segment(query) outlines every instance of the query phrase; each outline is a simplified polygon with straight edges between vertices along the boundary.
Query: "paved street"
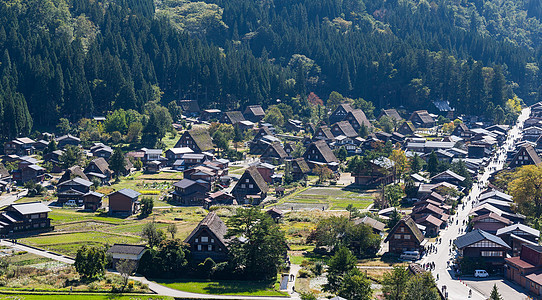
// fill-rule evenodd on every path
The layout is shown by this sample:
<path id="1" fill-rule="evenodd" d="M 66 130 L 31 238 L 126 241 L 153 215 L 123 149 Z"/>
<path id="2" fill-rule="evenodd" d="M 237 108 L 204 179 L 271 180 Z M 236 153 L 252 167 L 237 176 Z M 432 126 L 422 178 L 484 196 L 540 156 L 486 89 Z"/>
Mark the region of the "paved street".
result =
<path id="1" fill-rule="evenodd" d="M 0 197 L 0 207 L 7 206 L 14 203 L 17 200 L 25 196 L 27 196 L 26 195 L 28 191 L 26 190 L 25 190 L 21 192 L 16 193 L 18 192 L 7 193 L 1 196 Z"/>
<path id="2" fill-rule="evenodd" d="M 453 220 L 447 228 L 441 232 L 440 236 L 442 243 L 437 245 L 438 253 L 432 253 L 423 258 L 420 263 L 435 262 L 435 269 L 432 273 L 437 281 L 437 286 L 442 290 L 442 286 L 446 286 L 448 293 L 449 299 L 469 299 L 469 291 L 473 291 L 471 299 L 487 299 L 495 280 L 487 280 L 487 282 L 480 280 L 471 280 L 464 282 L 456 278 L 448 265 L 455 257 L 455 253 L 450 253 L 451 245 L 456 238 L 464 233 L 465 228 L 464 221 L 468 220 L 468 214 L 474 203 L 481 192 L 487 184 L 487 180 L 492 173 L 501 169 L 506 159 L 506 150 L 511 146 L 521 133 L 519 128 L 528 117 L 530 112 L 530 108 L 525 108 L 520 116 L 516 125 L 509 131 L 506 142 L 498 149 L 482 175 L 479 179 L 479 183 L 474 185 L 471 192 L 465 199 L 465 205 L 458 207 L 456 215 L 452 216 Z M 518 299 L 524 299 L 525 295 L 519 292 L 514 292 L 515 290 L 501 279 L 499 284 L 505 291 L 506 295 L 505 299 L 513 299 L 512 296 Z"/>

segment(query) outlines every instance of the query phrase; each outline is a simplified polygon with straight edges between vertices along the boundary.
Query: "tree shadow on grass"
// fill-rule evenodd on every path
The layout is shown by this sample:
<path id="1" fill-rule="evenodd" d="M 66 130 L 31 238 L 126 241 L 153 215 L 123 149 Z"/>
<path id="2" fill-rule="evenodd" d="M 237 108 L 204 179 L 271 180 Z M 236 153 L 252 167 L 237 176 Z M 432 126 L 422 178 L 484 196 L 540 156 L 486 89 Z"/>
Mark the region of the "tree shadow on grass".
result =
<path id="1" fill-rule="evenodd" d="M 225 281 L 220 282 L 213 282 L 203 289 L 210 294 L 234 294 L 249 293 L 251 294 L 265 291 L 273 287 L 271 282 L 232 281 L 231 282 Z"/>

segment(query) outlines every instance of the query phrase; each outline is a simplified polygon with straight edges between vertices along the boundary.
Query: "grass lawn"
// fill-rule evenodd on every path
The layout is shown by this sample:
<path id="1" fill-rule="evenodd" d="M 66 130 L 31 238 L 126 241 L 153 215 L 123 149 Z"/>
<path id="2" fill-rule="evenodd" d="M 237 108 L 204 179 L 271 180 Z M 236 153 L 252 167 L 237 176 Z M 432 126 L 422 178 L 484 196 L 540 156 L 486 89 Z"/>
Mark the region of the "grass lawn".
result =
<path id="1" fill-rule="evenodd" d="M 312 252 L 306 252 L 304 253 L 295 253 L 292 255 L 290 255 L 290 261 L 292 264 L 296 264 L 300 265 L 303 261 L 313 262 L 322 261 L 325 263 L 330 259 L 330 256 L 328 256 L 316 254 Z"/>
<path id="2" fill-rule="evenodd" d="M 272 286 L 267 282 L 241 281 L 202 281 L 168 280 L 157 280 L 156 282 L 158 283 L 174 289 L 188 292 L 219 295 L 231 295 L 254 296 L 287 296 L 287 293 L 280 292 L 277 287 Z"/>
<path id="3" fill-rule="evenodd" d="M 128 221 L 124 219 L 106 216 L 101 216 L 97 213 L 85 212 L 80 212 L 75 210 L 69 209 L 59 209 L 53 208 L 49 215 L 52 225 L 56 225 L 64 223 L 85 220 L 94 220 L 106 222 L 110 223 L 121 224 Z"/>
<path id="4" fill-rule="evenodd" d="M 30 300 L 66 300 L 77 299 L 100 300 L 110 300 L 114 299 L 121 300 L 173 300 L 172 297 L 149 295 L 126 295 L 122 296 L 111 294 L 91 294 L 83 293 L 61 294 L 56 294 L 52 293 L 46 294 L 22 294 L 19 292 L 12 294 L 2 292 L 0 295 L 0 299 L 8 299 L 15 300 L 13 299 Z"/>

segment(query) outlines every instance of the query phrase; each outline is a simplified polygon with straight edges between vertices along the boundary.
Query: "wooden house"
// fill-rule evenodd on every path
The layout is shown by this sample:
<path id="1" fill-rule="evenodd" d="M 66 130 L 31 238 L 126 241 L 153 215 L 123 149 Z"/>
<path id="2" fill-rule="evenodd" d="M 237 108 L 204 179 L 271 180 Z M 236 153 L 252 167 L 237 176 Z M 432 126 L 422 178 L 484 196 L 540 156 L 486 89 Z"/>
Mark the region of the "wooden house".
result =
<path id="1" fill-rule="evenodd" d="M 348 112 L 344 120 L 350 123 L 354 130 L 355 130 L 358 134 L 363 124 L 364 125 L 365 125 L 367 129 L 371 128 L 373 126 L 367 118 L 364 112 L 360 109 L 355 109 Z"/>
<path id="2" fill-rule="evenodd" d="M 7 235 L 15 234 L 24 232 L 39 231 L 51 230 L 52 228 L 50 224 L 50 218 L 48 218 L 48 214 L 51 210 L 47 206 L 40 202 L 31 202 L 27 203 L 15 203 L 7 206 L 0 211 L 0 234 Z"/>
<path id="3" fill-rule="evenodd" d="M 136 213 L 139 211 L 140 205 L 138 197 L 142 194 L 129 188 L 125 188 L 118 191 L 112 193 L 108 195 L 109 201 L 109 214 L 116 215 L 131 215 Z"/>
<path id="4" fill-rule="evenodd" d="M 63 148 L 69 145 L 76 146 L 80 145 L 81 141 L 80 139 L 72 135 L 68 134 L 57 138 L 56 139 L 57 147 L 59 148 Z"/>
<path id="5" fill-rule="evenodd" d="M 205 200 L 205 207 L 208 209 L 210 206 L 215 205 L 237 205 L 237 203 L 233 195 L 230 194 L 221 190 L 223 191 L 219 191 L 212 193 L 210 193 Z"/>
<path id="6" fill-rule="evenodd" d="M 307 163 L 304 158 L 297 158 L 290 161 L 291 167 L 292 176 L 294 181 L 298 181 L 304 179 L 306 179 L 308 174 L 310 173 L 310 169 Z"/>
<path id="7" fill-rule="evenodd" d="M 523 245 L 520 251 L 520 255 L 512 257 L 505 258 L 505 266 L 504 268 L 505 278 L 514 282 L 525 288 L 535 295 L 539 296 L 542 295 L 542 246 L 536 245 Z"/>
<path id="8" fill-rule="evenodd" d="M 412 122 L 408 121 L 406 121 L 401 124 L 397 130 L 399 133 L 405 136 L 412 136 L 415 134 L 416 128 Z"/>
<path id="9" fill-rule="evenodd" d="M 322 140 L 318 140 L 308 145 L 305 152 L 303 156 L 306 161 L 312 170 L 316 165 L 324 165 L 333 170 L 338 170 L 339 161 L 338 160 L 326 142 Z"/>
<path id="10" fill-rule="evenodd" d="M 264 179 L 255 166 L 251 166 L 246 169 L 244 173 L 232 190 L 232 194 L 236 199 L 239 204 L 249 204 L 257 205 L 266 198 L 269 188 L 267 184 Z"/>
<path id="11" fill-rule="evenodd" d="M 501 228 L 496 231 L 496 235 L 504 240 L 507 244 L 511 246 L 511 256 L 518 256 L 523 244 L 533 244 L 538 245 L 540 231 L 531 227 L 518 223 Z"/>
<path id="12" fill-rule="evenodd" d="M 499 237 L 482 230 L 476 229 L 457 238 L 454 242 L 455 246 L 458 248 L 460 257 L 463 258 L 471 258 L 480 259 L 490 266 L 503 266 L 507 251 L 512 248 L 508 245 Z"/>
<path id="13" fill-rule="evenodd" d="M 96 210 L 101 208 L 102 206 L 102 200 L 104 196 L 103 194 L 93 191 L 89 191 L 89 192 L 84 195 L 83 194 L 83 199 L 84 209 L 87 210 L 96 211 Z"/>
<path id="14" fill-rule="evenodd" d="M 525 144 L 520 147 L 516 154 L 511 161 L 509 165 L 512 168 L 514 168 L 526 165 L 534 165 L 538 166 L 542 165 L 542 161 L 532 146 L 528 144 Z"/>
<path id="15" fill-rule="evenodd" d="M 350 104 L 344 103 L 340 104 L 339 104 L 329 117 L 329 124 L 333 124 L 344 120 L 349 112 L 353 110 L 353 109 Z"/>
<path id="16" fill-rule="evenodd" d="M 323 125 L 319 127 L 313 135 L 312 140 L 315 141 L 319 140 L 323 140 L 327 142 L 332 141 L 334 138 L 334 136 L 331 130 L 328 126 Z"/>
<path id="17" fill-rule="evenodd" d="M 241 112 L 242 111 L 228 111 L 223 114 L 219 122 L 223 124 L 228 124 L 235 125 L 242 121 L 246 121 L 246 120 Z"/>
<path id="18" fill-rule="evenodd" d="M 358 132 L 354 129 L 350 123 L 346 121 L 341 121 L 336 123 L 331 126 L 331 131 L 334 137 L 341 136 L 347 136 L 345 137 L 353 138 L 358 136 Z"/>
<path id="19" fill-rule="evenodd" d="M 210 212 L 197 226 L 184 241 L 189 245 L 191 257 L 197 261 L 203 261 L 207 258 L 213 259 L 213 261 L 218 262 L 226 261 L 228 258 L 228 249 L 225 237 L 228 229 L 226 225 L 215 212 Z"/>
<path id="20" fill-rule="evenodd" d="M 383 109 L 381 113 L 378 118 L 380 119 L 381 117 L 386 116 L 391 119 L 395 119 L 398 122 L 402 121 L 403 119 L 399 114 L 396 109 Z"/>
<path id="21" fill-rule="evenodd" d="M 173 201 L 186 206 L 202 206 L 207 196 L 207 193 L 210 192 L 210 185 L 208 182 L 201 180 L 194 180 L 185 178 L 173 184 L 174 190 L 172 193 Z"/>
<path id="22" fill-rule="evenodd" d="M 84 172 L 87 176 L 89 178 L 99 178 L 103 184 L 109 181 L 112 177 L 113 171 L 109 169 L 109 165 L 107 161 L 102 157 L 99 157 L 99 158 L 92 160 L 87 167 Z"/>
<path id="23" fill-rule="evenodd" d="M 399 254 L 405 251 L 421 251 L 423 247 L 421 243 L 425 240 L 423 234 L 418 227 L 414 221 L 411 216 L 406 216 L 399 221 L 389 232 L 384 242 L 389 242 L 389 250 L 390 252 Z"/>
<path id="24" fill-rule="evenodd" d="M 57 187 L 57 195 L 58 199 L 57 203 L 60 205 L 64 205 L 70 200 L 74 200 L 77 205 L 84 205 L 84 195 L 90 192 L 90 188 L 93 184 L 92 182 L 78 177 L 76 178 L 62 182 Z"/>
<path id="25" fill-rule="evenodd" d="M 269 144 L 266 150 L 261 154 L 260 159 L 263 162 L 275 165 L 279 165 L 283 163 L 284 161 L 288 156 L 288 155 L 282 146 L 279 142 L 274 142 L 270 144 Z"/>
<path id="26" fill-rule="evenodd" d="M 21 156 L 26 155 L 30 155 L 34 154 L 35 149 L 33 145 L 35 144 L 35 141 L 27 137 L 23 137 L 21 138 L 17 138 L 13 140 L 9 141 L 4 144 L 4 154 L 8 155 L 15 154 Z"/>
<path id="27" fill-rule="evenodd" d="M 248 106 L 247 106 L 243 113 L 243 115 L 245 119 L 250 121 L 256 123 L 260 121 L 265 117 L 265 113 L 261 105 L 250 105 Z"/>
<path id="28" fill-rule="evenodd" d="M 184 132 L 180 138 L 176 143 L 175 148 L 187 147 L 191 149 L 195 153 L 210 152 L 214 152 L 214 146 L 211 137 L 206 129 L 192 129 Z"/>
<path id="29" fill-rule="evenodd" d="M 433 118 L 427 111 L 428 110 L 421 110 L 413 112 L 408 120 L 418 127 L 427 128 L 428 128 L 432 127 L 436 125 L 436 122 Z"/>
<path id="30" fill-rule="evenodd" d="M 486 214 L 475 217 L 471 221 L 473 229 L 479 229 L 494 234 L 500 229 L 513 224 L 513 222 L 504 217 L 492 212 Z"/>
<path id="31" fill-rule="evenodd" d="M 122 261 L 131 261 L 135 263 L 136 269 L 140 260 L 144 253 L 149 249 L 144 245 L 139 245 L 119 244 L 115 244 L 107 250 L 106 254 L 111 257 L 113 266 L 116 268 L 117 264 Z"/>

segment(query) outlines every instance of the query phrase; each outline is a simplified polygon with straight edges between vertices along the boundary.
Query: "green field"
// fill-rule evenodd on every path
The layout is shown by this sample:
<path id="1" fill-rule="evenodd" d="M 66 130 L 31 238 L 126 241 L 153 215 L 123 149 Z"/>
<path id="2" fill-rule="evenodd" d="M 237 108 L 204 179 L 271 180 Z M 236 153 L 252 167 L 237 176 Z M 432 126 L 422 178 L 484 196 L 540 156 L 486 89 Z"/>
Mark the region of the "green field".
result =
<path id="1" fill-rule="evenodd" d="M 23 300 L 66 300 L 77 299 L 100 300 L 166 300 L 171 300 L 174 298 L 170 297 L 149 295 L 127 295 L 121 296 L 110 294 L 91 294 L 83 293 L 61 294 L 25 294 L 15 293 L 13 294 L 0 294 L 0 299 Z"/>
<path id="2" fill-rule="evenodd" d="M 258 296 L 287 296 L 287 293 L 281 292 L 278 289 L 278 282 L 273 287 L 267 282 L 239 281 L 194 281 L 172 280 L 157 280 L 156 282 L 170 288 L 187 292 L 204 294 L 223 295 Z"/>
<path id="3" fill-rule="evenodd" d="M 297 193 L 294 193 L 280 200 L 279 205 L 286 209 L 290 206 L 294 206 L 294 209 L 303 208 L 319 208 L 324 207 L 327 209 L 343 210 L 350 204 L 359 209 L 366 209 L 369 205 L 373 203 L 373 196 L 368 193 L 362 193 L 336 188 L 330 188 L 312 187 Z"/>
<path id="4" fill-rule="evenodd" d="M 110 233 L 112 232 L 96 232 L 90 231 L 87 232 L 46 235 L 42 235 L 20 239 L 22 243 L 27 244 L 48 250 L 72 256 L 76 254 L 78 248 L 83 245 L 104 245 L 106 244 L 111 245 L 115 243 L 122 243 L 135 244 L 142 243 L 141 238 L 132 236 Z"/>

